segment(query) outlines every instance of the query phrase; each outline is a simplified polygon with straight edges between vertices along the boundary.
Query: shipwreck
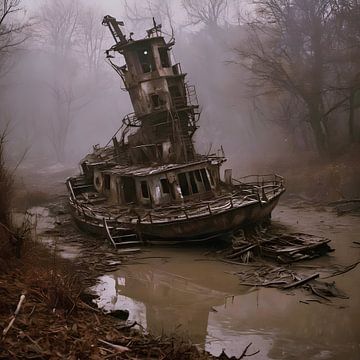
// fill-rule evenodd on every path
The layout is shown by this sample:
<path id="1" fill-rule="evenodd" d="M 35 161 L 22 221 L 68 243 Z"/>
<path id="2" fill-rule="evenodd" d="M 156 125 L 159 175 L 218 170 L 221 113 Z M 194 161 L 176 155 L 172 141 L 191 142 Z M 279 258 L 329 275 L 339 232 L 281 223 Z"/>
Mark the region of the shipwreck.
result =
<path id="1" fill-rule="evenodd" d="M 124 117 L 120 128 L 105 147 L 95 146 L 92 153 L 87 155 L 80 163 L 82 174 L 66 179 L 70 208 L 76 224 L 85 231 L 108 236 L 114 245 L 133 242 L 166 243 L 209 240 L 231 232 L 243 226 L 268 220 L 281 195 L 285 191 L 283 179 L 277 175 L 254 175 L 234 180 L 230 169 L 226 170 L 223 181 L 219 170 L 226 159 L 222 149 L 215 154 L 202 155 L 196 152 L 193 137 L 199 125 L 200 109 L 195 88 L 188 83 L 179 63 L 173 63 L 171 53 L 175 42 L 173 37 L 166 42 L 161 30 L 161 25 L 154 23 L 144 39 L 134 40 L 132 32 L 128 38 L 122 30 L 123 23 L 110 16 L 105 16 L 103 22 L 109 29 L 116 43 L 106 52 L 108 61 L 121 79 L 130 96 L 134 111 Z M 124 65 L 118 65 L 113 59 L 117 56 L 124 58 Z"/>

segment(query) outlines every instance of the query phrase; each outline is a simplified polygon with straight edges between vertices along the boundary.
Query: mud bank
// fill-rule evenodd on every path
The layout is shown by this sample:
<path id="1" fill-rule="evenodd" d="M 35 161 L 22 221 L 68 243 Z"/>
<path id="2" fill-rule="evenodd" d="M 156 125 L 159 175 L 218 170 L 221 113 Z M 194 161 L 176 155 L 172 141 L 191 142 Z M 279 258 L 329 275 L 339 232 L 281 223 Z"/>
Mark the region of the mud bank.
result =
<path id="1" fill-rule="evenodd" d="M 81 283 L 91 288 L 92 292 L 100 296 L 95 302 L 106 311 L 129 310 L 128 325 L 137 324 L 155 337 L 165 335 L 171 338 L 190 339 L 192 343 L 218 357 L 224 349 L 229 356 L 240 357 L 245 347 L 251 343 L 248 354 L 259 351 L 251 359 L 335 359 L 339 358 L 356 359 L 360 350 L 360 329 L 358 324 L 360 292 L 356 285 L 360 279 L 359 267 L 336 278 L 336 285 L 348 295 L 349 299 L 335 299 L 324 304 L 312 301 L 308 293 L 300 289 L 283 292 L 276 289 L 250 288 L 240 285 L 240 281 L 234 274 L 245 266 L 222 263 L 208 255 L 219 249 L 217 245 L 205 247 L 182 247 L 170 248 L 148 247 L 141 254 L 122 257 L 103 239 L 97 239 L 81 233 L 74 227 L 66 211 L 64 198 L 60 198 L 43 208 L 37 208 L 39 229 L 38 242 L 45 242 L 52 252 L 71 259 Z M 318 259 L 302 263 L 304 267 L 326 267 L 335 264 L 345 265 L 356 262 L 360 257 L 360 248 L 356 244 L 360 231 L 359 217 L 355 215 L 337 216 L 332 208 L 314 206 L 297 201 L 278 206 L 273 215 L 273 223 L 286 227 L 290 232 L 302 231 L 330 238 L 335 252 Z M 119 327 L 119 323 L 106 315 L 107 328 L 109 332 Z M 96 317 L 85 312 L 92 322 L 96 321 Z M 193 358 L 210 355 L 196 353 Z"/>
<path id="2" fill-rule="evenodd" d="M 2 330 L 8 328 L 0 339 L 0 359 L 30 358 L 45 359 L 102 359 L 106 358 L 121 359 L 213 359 L 214 357 L 188 342 L 175 337 L 163 336 L 154 337 L 144 332 L 142 327 L 127 323 L 123 320 L 100 311 L 92 301 L 93 297 L 87 292 L 87 286 L 94 284 L 99 273 L 104 273 L 95 265 L 97 257 L 109 260 L 110 254 L 106 257 L 95 253 L 90 240 L 83 246 L 93 255 L 82 262 L 68 259 L 86 257 L 81 248 L 72 253 L 74 247 L 68 243 L 69 233 L 65 238 L 59 230 L 55 230 L 56 226 L 66 232 L 67 227 L 63 222 L 61 202 L 57 201 L 45 207 L 32 208 L 33 220 L 38 225 L 32 236 L 23 246 L 20 259 L 15 258 L 7 259 L 0 275 L 0 322 Z M 19 313 L 14 316 L 14 310 L 18 307 Z M 54 205 L 58 211 L 54 216 Z M 117 256 L 117 267 L 120 262 Z"/>

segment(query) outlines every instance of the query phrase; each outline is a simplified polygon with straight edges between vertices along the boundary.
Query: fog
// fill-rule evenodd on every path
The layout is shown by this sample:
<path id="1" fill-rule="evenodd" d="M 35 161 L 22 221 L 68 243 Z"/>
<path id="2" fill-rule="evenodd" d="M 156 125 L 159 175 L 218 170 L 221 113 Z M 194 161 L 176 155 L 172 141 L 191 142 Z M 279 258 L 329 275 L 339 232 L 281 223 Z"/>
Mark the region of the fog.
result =
<path id="1" fill-rule="evenodd" d="M 109 0 L 105 1 L 35 0 L 21 2 L 19 6 L 26 11 L 25 15 L 16 14 L 18 21 L 32 24 L 26 30 L 26 40 L 6 55 L 11 58 L 11 64 L 0 77 L 0 124 L 2 129 L 9 123 L 8 148 L 8 158 L 15 163 L 26 152 L 21 166 L 38 168 L 57 164 L 74 165 L 91 150 L 94 144 L 105 145 L 121 125 L 122 117 L 133 111 L 128 94 L 122 90 L 121 79 L 105 61 L 105 50 L 114 44 L 111 34 L 101 23 L 102 17 L 108 14 L 124 21 L 126 34 L 133 31 L 135 40 L 144 37 L 147 29 L 152 26 L 151 16 L 163 24 L 164 33 L 170 34 L 174 31 L 176 44 L 173 50 L 174 56 L 187 74 L 188 83 L 195 84 L 202 112 L 198 130 L 195 137 L 197 150 L 201 152 L 214 152 L 222 145 L 228 158 L 228 167 L 233 167 L 238 174 L 259 164 L 273 161 L 279 157 L 314 151 L 315 145 L 301 139 L 304 129 L 291 132 L 280 120 L 277 107 L 265 100 L 259 105 L 249 84 L 250 73 L 240 62 L 238 54 L 235 50 L 248 41 L 244 25 L 245 15 L 251 8 L 248 2 L 224 1 L 224 9 L 219 13 L 215 23 L 193 18 L 186 1 L 131 1 Z M 336 133 L 346 137 L 345 128 L 340 126 Z M 281 97 L 274 91 L 275 102 Z"/>

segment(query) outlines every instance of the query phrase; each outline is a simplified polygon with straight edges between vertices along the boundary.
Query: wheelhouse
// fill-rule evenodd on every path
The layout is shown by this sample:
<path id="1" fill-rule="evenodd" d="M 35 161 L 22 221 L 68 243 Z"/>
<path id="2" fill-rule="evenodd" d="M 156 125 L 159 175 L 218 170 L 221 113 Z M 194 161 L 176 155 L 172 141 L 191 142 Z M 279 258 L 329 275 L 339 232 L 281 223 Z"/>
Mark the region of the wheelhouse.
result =
<path id="1" fill-rule="evenodd" d="M 97 192 L 102 194 L 112 203 L 123 205 L 135 204 L 150 207 L 180 202 L 194 199 L 204 199 L 213 196 L 219 189 L 220 182 L 219 167 L 220 164 L 216 162 L 205 161 L 191 164 L 169 165 L 145 168 L 136 166 L 116 166 L 109 169 L 94 169 L 94 186 Z"/>

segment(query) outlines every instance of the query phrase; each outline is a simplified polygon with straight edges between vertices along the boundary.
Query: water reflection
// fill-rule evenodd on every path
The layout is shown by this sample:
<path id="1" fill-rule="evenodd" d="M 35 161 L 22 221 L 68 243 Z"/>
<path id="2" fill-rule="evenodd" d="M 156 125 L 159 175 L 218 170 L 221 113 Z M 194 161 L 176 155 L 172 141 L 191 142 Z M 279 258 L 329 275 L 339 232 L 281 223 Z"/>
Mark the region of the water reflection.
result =
<path id="1" fill-rule="evenodd" d="M 192 339 L 192 341 L 204 347 L 207 340 L 207 332 L 210 313 L 216 312 L 215 307 L 224 306 L 230 301 L 228 297 L 233 295 L 236 288 L 237 294 L 246 293 L 248 289 L 237 286 L 237 278 L 222 272 L 222 281 L 219 281 L 220 276 L 211 273 L 221 269 L 214 269 L 214 264 L 194 261 L 192 265 L 187 267 L 183 265 L 189 261 L 189 254 L 181 254 L 182 262 L 177 259 L 168 263 L 159 264 L 155 261 L 151 264 L 130 266 L 126 269 L 101 278 L 102 282 L 96 289 L 101 294 L 100 305 L 108 309 L 128 309 L 130 313 L 130 319 L 140 322 L 151 334 L 169 334 L 176 333 Z M 192 278 L 188 276 L 189 269 L 192 274 Z"/>
<path id="2" fill-rule="evenodd" d="M 139 322 L 153 334 L 181 334 L 216 355 L 225 349 L 228 355 L 239 356 L 247 344 L 253 343 L 252 350 L 261 350 L 259 354 L 250 358 L 254 360 L 265 359 L 358 359 L 360 351 L 360 310 L 358 305 L 360 301 L 360 289 L 356 285 L 360 280 L 360 268 L 335 279 L 339 287 L 350 296 L 350 300 L 342 301 L 335 300 L 329 306 L 313 303 L 308 305 L 298 302 L 309 298 L 308 294 L 300 290 L 287 293 L 274 289 L 263 289 L 251 292 L 248 288 L 241 287 L 237 278 L 230 274 L 239 267 L 219 262 L 198 261 L 199 258 L 205 259 L 200 250 L 188 249 L 152 249 L 148 256 L 170 257 L 167 261 L 158 259 L 146 260 L 148 264 L 129 265 L 114 273 L 101 278 L 102 282 L 96 290 L 100 295 L 100 304 L 108 309 L 129 309 L 130 319 Z M 294 230 L 301 228 L 313 233 L 330 237 L 336 250 L 335 254 L 312 262 L 320 266 L 337 263 L 348 264 L 359 259 L 360 249 L 349 249 L 353 241 L 357 241 L 360 233 L 360 224 L 357 218 L 340 218 L 328 213 L 321 213 L 321 226 L 317 221 L 318 213 L 296 209 L 287 209 L 286 216 L 281 215 L 276 218 L 286 224 L 292 224 Z M 335 229 L 328 233 L 328 225 L 333 225 Z"/>

